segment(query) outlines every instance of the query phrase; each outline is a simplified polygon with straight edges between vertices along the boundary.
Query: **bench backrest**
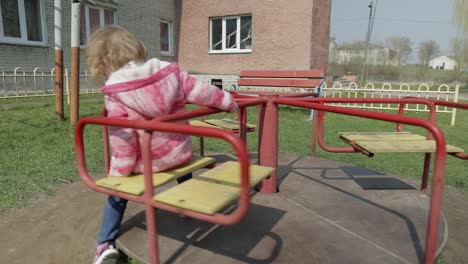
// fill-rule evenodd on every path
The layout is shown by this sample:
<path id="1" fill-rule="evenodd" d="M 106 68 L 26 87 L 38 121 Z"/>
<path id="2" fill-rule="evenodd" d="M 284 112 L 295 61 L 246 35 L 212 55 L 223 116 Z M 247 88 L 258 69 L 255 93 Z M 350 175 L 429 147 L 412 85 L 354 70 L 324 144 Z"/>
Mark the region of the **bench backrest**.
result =
<path id="1" fill-rule="evenodd" d="M 321 86 L 324 79 L 324 73 L 320 70 L 245 70 L 240 72 L 240 78 L 238 81 L 238 85 L 240 86 L 240 90 L 249 91 L 259 91 L 282 92 L 313 92 L 315 88 Z"/>

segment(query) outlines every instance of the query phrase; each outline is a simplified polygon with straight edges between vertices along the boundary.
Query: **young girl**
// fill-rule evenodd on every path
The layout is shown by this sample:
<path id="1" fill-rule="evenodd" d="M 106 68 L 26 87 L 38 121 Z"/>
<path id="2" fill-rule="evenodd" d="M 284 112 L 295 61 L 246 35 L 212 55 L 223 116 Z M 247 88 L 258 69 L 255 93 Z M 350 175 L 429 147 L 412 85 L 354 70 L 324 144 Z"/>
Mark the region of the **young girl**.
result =
<path id="1" fill-rule="evenodd" d="M 109 117 L 137 120 L 147 120 L 162 115 L 185 111 L 185 101 L 205 106 L 213 107 L 232 112 L 238 108 L 231 95 L 192 77 L 175 64 L 154 59 L 146 60 L 147 52 L 143 44 L 133 35 L 119 26 L 109 25 L 93 33 L 87 44 L 86 53 L 87 64 L 92 75 L 97 81 L 105 82 L 105 86 L 101 89 L 105 94 L 105 106 Z M 110 144 L 112 153 L 109 176 L 128 176 L 133 173 L 143 173 L 143 160 L 139 151 L 142 140 L 143 131 L 125 128 L 109 127 Z M 166 170 L 190 162 L 192 155 L 192 142 L 187 135 L 154 131 L 152 136 L 151 147 L 153 159 L 151 169 L 155 172 Z M 114 246 L 125 209 L 127 201 L 110 195 L 104 208 L 102 226 L 98 237 L 96 253 L 93 263 L 100 263 L 118 258 L 118 253 Z M 178 182 L 188 179 L 191 175 L 180 178 Z M 187 123 L 186 120 L 179 123 Z"/>

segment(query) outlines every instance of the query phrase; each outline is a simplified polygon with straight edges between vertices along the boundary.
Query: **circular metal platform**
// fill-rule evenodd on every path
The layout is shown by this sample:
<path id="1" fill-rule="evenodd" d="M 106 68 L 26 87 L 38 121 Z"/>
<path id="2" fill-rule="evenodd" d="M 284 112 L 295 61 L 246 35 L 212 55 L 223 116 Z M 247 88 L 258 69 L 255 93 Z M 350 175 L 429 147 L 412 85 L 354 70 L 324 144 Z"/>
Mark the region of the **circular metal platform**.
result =
<path id="1" fill-rule="evenodd" d="M 159 237 L 160 263 L 338 263 L 419 263 L 423 261 L 429 198 L 404 181 L 367 169 L 350 164 L 309 157 L 280 156 L 278 174 L 280 182 L 279 193 L 266 195 L 258 193 L 253 197 L 248 216 L 239 224 L 227 227 L 215 225 L 159 210 L 156 215 Z M 145 220 L 144 207 L 130 202 L 122 228 L 122 233 L 117 242 L 117 246 L 130 257 L 141 263 L 148 263 L 149 257 Z M 442 213 L 439 230 L 438 254 L 444 246 L 448 233 L 446 221 Z M 217 159 L 229 159 L 228 155 Z"/>

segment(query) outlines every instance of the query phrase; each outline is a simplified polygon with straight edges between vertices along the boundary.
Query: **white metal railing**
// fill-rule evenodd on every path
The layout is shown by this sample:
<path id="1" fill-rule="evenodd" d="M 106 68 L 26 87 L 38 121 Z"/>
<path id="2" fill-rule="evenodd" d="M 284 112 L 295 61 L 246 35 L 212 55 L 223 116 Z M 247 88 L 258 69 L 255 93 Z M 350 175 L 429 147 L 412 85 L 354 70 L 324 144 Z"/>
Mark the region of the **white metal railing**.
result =
<path id="1" fill-rule="evenodd" d="M 323 92 L 323 97 L 342 98 L 401 98 L 408 97 L 427 98 L 447 101 L 458 102 L 459 85 L 452 87 L 448 85 L 444 84 L 432 88 L 427 84 L 420 84 L 413 87 L 405 83 L 399 85 L 395 85 L 388 83 L 384 83 L 379 87 L 372 83 L 367 83 L 364 87 L 360 87 L 357 83 L 351 82 L 345 86 L 341 83 L 337 82 L 331 87 L 324 87 Z M 398 110 L 398 104 L 367 103 L 334 103 L 330 105 L 348 107 L 374 109 L 389 110 Z M 456 109 L 444 106 L 437 106 L 436 111 L 440 113 L 447 113 L 451 114 L 451 126 L 454 126 L 456 115 Z M 417 105 L 405 105 L 404 110 L 411 111 L 420 111 L 427 112 L 429 111 L 427 105 L 415 104 Z"/>
<path id="2" fill-rule="evenodd" d="M 6 69 L 0 66 L 0 99 L 42 97 L 51 97 L 55 95 L 54 87 L 55 85 L 55 68 L 52 68 L 49 72 L 39 67 L 34 68 L 32 72 L 27 73 L 23 67 L 16 67 L 12 72 L 8 73 Z M 99 86 L 91 80 L 89 73 L 86 71 L 80 74 L 80 94 L 96 94 L 100 93 Z M 64 69 L 63 83 L 64 87 L 64 94 L 67 98 L 67 103 L 70 103 L 69 82 L 69 73 L 67 69 Z"/>

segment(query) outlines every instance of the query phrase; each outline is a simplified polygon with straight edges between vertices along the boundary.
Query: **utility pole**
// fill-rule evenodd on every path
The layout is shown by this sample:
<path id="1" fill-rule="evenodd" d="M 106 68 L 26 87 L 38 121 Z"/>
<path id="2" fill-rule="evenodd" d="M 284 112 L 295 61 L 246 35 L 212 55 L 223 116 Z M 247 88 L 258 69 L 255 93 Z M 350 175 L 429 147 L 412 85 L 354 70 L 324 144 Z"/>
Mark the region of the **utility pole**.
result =
<path id="1" fill-rule="evenodd" d="M 55 110 L 55 115 L 58 120 L 64 120 L 63 91 L 63 52 L 62 29 L 63 22 L 62 15 L 62 0 L 54 0 L 54 28 L 55 54 L 55 74 L 54 78 Z"/>
<path id="2" fill-rule="evenodd" d="M 361 71 L 360 80 L 362 84 L 366 82 L 367 76 L 367 63 L 368 51 L 370 44 L 371 36 L 374 22 L 375 18 L 375 9 L 377 5 L 377 0 L 375 2 L 375 6 L 373 0 L 371 0 L 370 4 L 368 5 L 369 9 L 369 14 L 368 27 L 366 39 L 366 44 L 363 63 Z"/>
<path id="3" fill-rule="evenodd" d="M 70 107 L 70 123 L 74 125 L 78 121 L 79 113 L 79 70 L 80 64 L 79 60 L 80 48 L 80 0 L 72 0 L 71 25 L 71 72 Z"/>
<path id="4" fill-rule="evenodd" d="M 462 61 L 462 65 L 459 65 L 465 68 L 468 68 L 468 65 L 464 64 L 466 63 L 465 50 L 465 42 L 468 34 L 468 30 L 465 25 L 466 24 L 463 20 L 461 24 L 462 26 L 462 39 L 461 44 L 462 42 L 462 56 L 463 54 Z M 465 0 L 462 0 L 462 7 L 463 13 L 465 10 Z M 463 70 L 465 69 L 460 69 Z"/>

